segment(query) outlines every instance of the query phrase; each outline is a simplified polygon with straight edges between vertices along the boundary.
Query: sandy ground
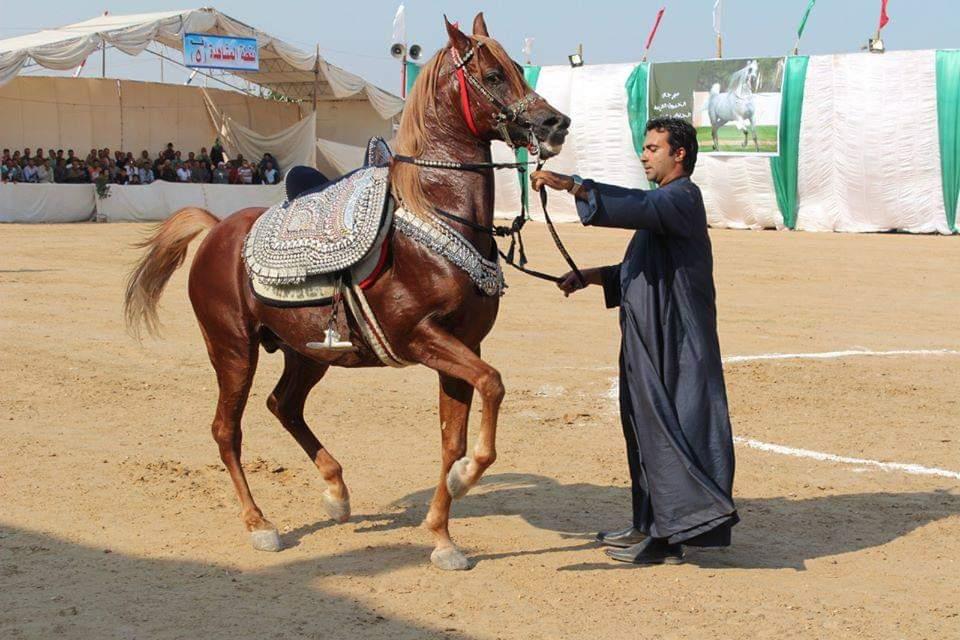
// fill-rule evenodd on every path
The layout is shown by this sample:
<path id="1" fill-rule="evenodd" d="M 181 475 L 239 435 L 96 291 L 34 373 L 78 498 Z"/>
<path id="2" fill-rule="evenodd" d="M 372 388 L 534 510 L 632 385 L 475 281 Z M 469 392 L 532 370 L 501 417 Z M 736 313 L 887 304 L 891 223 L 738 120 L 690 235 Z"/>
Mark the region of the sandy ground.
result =
<path id="1" fill-rule="evenodd" d="M 138 344 L 125 335 L 120 315 L 121 279 L 135 255 L 129 246 L 147 226 L 78 224 L 71 226 L 0 226 L 0 637 L 5 638 L 948 638 L 960 635 L 960 480 L 790 457 L 739 446 L 735 494 L 743 518 L 730 549 L 692 552 L 683 566 L 639 568 L 611 563 L 590 540 L 594 531 L 628 522 L 627 471 L 611 387 L 618 344 L 616 313 L 604 310 L 595 290 L 566 300 L 550 286 L 513 273 L 498 324 L 485 346 L 485 357 L 502 371 L 508 391 L 499 432 L 499 460 L 478 488 L 453 507 L 452 533 L 476 564 L 469 573 L 442 573 L 429 565 L 430 538 L 419 525 L 438 475 L 439 445 L 435 374 L 425 369 L 331 372 L 310 398 L 307 415 L 319 437 L 344 466 L 355 515 L 347 525 L 334 526 L 321 509 L 322 479 L 263 403 L 281 371 L 280 355 L 263 355 L 245 421 L 245 462 L 254 494 L 267 516 L 280 527 L 286 549 L 276 555 L 252 550 L 237 515 L 237 503 L 209 433 L 216 383 L 187 300 L 184 269 L 175 276 L 164 299 L 165 340 Z M 957 349 L 960 283 L 954 275 L 960 254 L 957 238 L 714 231 L 721 343 L 725 355 L 870 349 Z M 959 355 L 769 361 L 727 365 L 727 381 L 735 433 L 740 437 L 839 455 L 960 470 Z M 627 240 L 624 233 L 563 227 L 572 252 L 584 266 L 618 260 Z M 526 240 L 537 267 L 561 269 L 544 229 L 533 225 Z"/>

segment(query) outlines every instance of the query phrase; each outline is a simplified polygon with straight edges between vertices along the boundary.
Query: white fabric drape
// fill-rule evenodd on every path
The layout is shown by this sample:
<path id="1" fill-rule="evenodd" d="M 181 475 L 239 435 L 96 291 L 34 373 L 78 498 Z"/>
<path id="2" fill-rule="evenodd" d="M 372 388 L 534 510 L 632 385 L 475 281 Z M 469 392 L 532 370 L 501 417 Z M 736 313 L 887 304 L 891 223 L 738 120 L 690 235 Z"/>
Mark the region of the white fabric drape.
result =
<path id="1" fill-rule="evenodd" d="M 268 207 L 283 200 L 283 185 L 237 185 L 185 184 L 162 182 L 156 182 L 150 185 L 134 185 L 130 186 L 110 185 L 110 197 L 96 200 L 97 217 L 108 222 L 119 221 L 163 221 L 180 208 L 194 206 L 206 209 L 221 218 L 246 207 Z"/>
<path id="2" fill-rule="evenodd" d="M 95 212 L 95 189 L 93 185 L 36 184 L 6 183 L 0 185 L 0 222 L 29 223 L 63 223 L 90 220 Z"/>
<path id="3" fill-rule="evenodd" d="M 365 151 L 364 147 L 356 146 L 318 138 L 315 144 L 323 156 L 331 166 L 335 168 L 339 175 L 345 174 L 362 166 L 364 161 Z"/>
<path id="4" fill-rule="evenodd" d="M 176 11 L 130 15 L 109 15 L 54 29 L 0 41 L 0 86 L 12 80 L 29 60 L 47 68 L 63 70 L 76 68 L 92 53 L 105 43 L 131 55 L 138 55 L 152 42 L 156 41 L 178 50 L 182 49 L 182 35 L 187 32 L 228 34 L 233 36 L 257 38 L 263 59 L 270 59 L 274 64 L 260 71 L 243 74 L 255 83 L 288 91 L 295 87 L 298 99 L 312 95 L 314 84 L 314 69 L 319 68 L 322 77 L 329 85 L 333 98 L 344 99 L 362 93 L 383 119 L 390 119 L 403 110 L 403 100 L 328 62 L 314 52 L 308 53 L 210 8 L 196 10 Z"/>
<path id="5" fill-rule="evenodd" d="M 943 209 L 937 121 L 935 51 L 908 51 L 811 57 L 807 73 L 800 139 L 797 228 L 801 230 L 863 232 L 895 229 L 921 233 L 950 233 Z"/>
<path id="6" fill-rule="evenodd" d="M 313 112 L 294 124 L 272 135 L 262 135 L 238 123 L 218 109 L 205 88 L 203 93 L 208 112 L 215 128 L 220 134 L 229 154 L 234 157 L 239 153 L 249 160 L 258 161 L 267 151 L 276 158 L 281 169 L 285 172 L 290 168 L 297 165 L 316 167 L 315 141 L 316 137 L 316 118 Z"/>
<path id="7" fill-rule="evenodd" d="M 693 179 L 701 189 L 707 214 L 708 224 L 713 227 L 737 229 L 784 229 L 782 216 L 778 208 L 769 158 L 765 157 L 741 157 L 700 155 L 698 159 Z"/>

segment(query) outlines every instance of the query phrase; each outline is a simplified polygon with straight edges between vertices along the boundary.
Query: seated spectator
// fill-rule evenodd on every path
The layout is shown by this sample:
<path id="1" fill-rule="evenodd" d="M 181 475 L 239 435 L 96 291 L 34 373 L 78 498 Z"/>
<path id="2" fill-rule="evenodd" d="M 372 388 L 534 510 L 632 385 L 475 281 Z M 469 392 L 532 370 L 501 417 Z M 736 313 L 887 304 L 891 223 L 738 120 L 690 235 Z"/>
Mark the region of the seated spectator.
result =
<path id="1" fill-rule="evenodd" d="M 263 183 L 270 185 L 277 184 L 279 177 L 279 173 L 272 162 L 268 161 L 263 172 Z"/>
<path id="2" fill-rule="evenodd" d="M 53 178 L 55 183 L 65 183 L 67 180 L 67 174 L 66 163 L 62 155 L 62 150 L 58 155 L 60 156 L 57 161 L 53 171 Z"/>
<path id="3" fill-rule="evenodd" d="M 238 171 L 238 166 L 234 162 L 230 162 L 228 166 L 229 178 L 229 184 L 241 184 L 240 177 Z"/>
<path id="4" fill-rule="evenodd" d="M 125 167 L 121 166 L 118 169 L 115 177 L 113 181 L 115 184 L 122 185 L 126 185 L 129 181 L 129 177 Z"/>
<path id="5" fill-rule="evenodd" d="M 178 177 L 171 160 L 165 160 L 161 168 L 159 179 L 168 182 L 177 182 Z"/>
<path id="6" fill-rule="evenodd" d="M 27 163 L 23 170 L 23 181 L 27 183 L 36 183 L 39 181 L 37 175 L 37 169 L 34 163 L 35 162 L 33 158 L 28 158 Z"/>
<path id="7" fill-rule="evenodd" d="M 132 172 L 130 176 L 128 184 L 131 185 L 138 185 L 142 184 L 140 180 L 138 172 Z"/>
<path id="8" fill-rule="evenodd" d="M 173 143 L 169 142 L 166 146 L 165 150 L 162 151 L 160 157 L 165 160 L 173 161 L 176 157 L 176 153 L 173 147 Z"/>
<path id="9" fill-rule="evenodd" d="M 183 164 L 184 160 L 182 158 L 181 153 L 178 149 L 175 153 L 173 161 L 174 166 L 178 168 Z"/>
<path id="10" fill-rule="evenodd" d="M 226 169 L 224 161 L 220 161 L 212 173 L 212 182 L 215 184 L 230 184 L 230 176 L 229 171 Z"/>
<path id="11" fill-rule="evenodd" d="M 0 156 L 0 163 L 5 166 L 8 160 L 12 159 L 11 158 L 10 150 L 7 148 L 2 149 L 2 156 Z"/>
<path id="12" fill-rule="evenodd" d="M 279 172 L 279 164 L 273 156 L 269 153 L 265 153 L 262 158 L 259 164 L 261 171 L 265 170 L 268 164 L 272 164 Z"/>
<path id="13" fill-rule="evenodd" d="M 44 158 L 43 162 L 37 169 L 38 182 L 48 184 L 54 182 L 54 173 L 50 166 L 50 162 L 48 158 Z"/>
<path id="14" fill-rule="evenodd" d="M 140 163 L 144 162 L 145 161 L 150 162 L 150 156 L 148 151 L 144 149 L 144 150 L 141 151 L 140 158 Z"/>
<path id="15" fill-rule="evenodd" d="M 85 160 L 87 164 L 99 164 L 99 160 L 103 157 L 100 151 L 96 149 L 91 149 Z"/>
<path id="16" fill-rule="evenodd" d="M 90 182 L 94 182 L 99 179 L 102 174 L 103 174 L 103 170 L 98 162 L 92 162 L 87 169 L 87 174 Z"/>
<path id="17" fill-rule="evenodd" d="M 177 179 L 178 182 L 185 183 L 190 182 L 191 178 L 191 174 L 189 166 L 185 163 L 179 166 L 176 171 Z"/>
<path id="18" fill-rule="evenodd" d="M 199 161 L 208 163 L 208 169 L 211 162 L 211 159 L 207 152 L 207 148 L 202 146 L 200 152 L 197 158 Z"/>
<path id="19" fill-rule="evenodd" d="M 152 184 L 155 180 L 155 174 L 148 159 L 141 162 L 138 174 L 139 183 L 146 185 Z"/>
<path id="20" fill-rule="evenodd" d="M 238 169 L 239 183 L 247 185 L 252 184 L 253 180 L 253 169 L 248 161 L 243 161 L 243 162 Z"/>
<path id="21" fill-rule="evenodd" d="M 192 176 L 192 181 L 199 183 L 210 183 L 211 179 L 211 174 L 208 163 L 205 161 L 197 161 L 193 163 Z"/>
<path id="22" fill-rule="evenodd" d="M 26 166 L 28 160 L 32 157 L 30 148 L 25 148 L 23 154 L 21 158 L 21 168 Z"/>
<path id="23" fill-rule="evenodd" d="M 22 170 L 17 162 L 12 157 L 7 164 L 7 182 L 22 182 L 23 177 Z"/>
<path id="24" fill-rule="evenodd" d="M 9 172 L 8 164 L 10 160 L 8 159 L 0 163 L 0 182 L 5 183 L 8 181 L 8 170 Z"/>

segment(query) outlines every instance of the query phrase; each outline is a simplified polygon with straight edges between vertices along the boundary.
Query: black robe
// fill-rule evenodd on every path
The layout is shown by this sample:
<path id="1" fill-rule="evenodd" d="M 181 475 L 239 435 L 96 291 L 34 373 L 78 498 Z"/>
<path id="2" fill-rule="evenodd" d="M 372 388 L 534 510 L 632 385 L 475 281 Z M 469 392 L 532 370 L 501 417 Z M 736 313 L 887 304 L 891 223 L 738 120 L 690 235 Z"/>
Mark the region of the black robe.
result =
<path id="1" fill-rule="evenodd" d="M 681 178 L 653 191 L 634 190 L 585 181 L 589 202 L 577 201 L 577 211 L 584 225 L 636 229 L 622 263 L 603 268 L 603 288 L 607 307 L 619 306 L 622 335 L 620 358 L 620 406 L 632 483 L 634 526 L 651 536 L 694 546 L 729 546 L 731 528 L 739 520 L 732 498 L 734 453 L 717 331 L 712 251 L 700 189 L 688 178 Z"/>

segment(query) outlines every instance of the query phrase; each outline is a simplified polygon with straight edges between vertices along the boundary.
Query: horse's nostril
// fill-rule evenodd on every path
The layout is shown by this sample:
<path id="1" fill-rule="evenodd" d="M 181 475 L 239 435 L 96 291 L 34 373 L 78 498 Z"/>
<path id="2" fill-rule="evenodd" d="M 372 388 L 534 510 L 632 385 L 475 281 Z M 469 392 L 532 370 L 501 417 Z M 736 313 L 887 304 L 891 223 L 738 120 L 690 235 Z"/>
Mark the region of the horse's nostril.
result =
<path id="1" fill-rule="evenodd" d="M 552 128 L 559 124 L 560 120 L 557 116 L 553 116 L 548 118 L 543 121 L 543 126 Z"/>

